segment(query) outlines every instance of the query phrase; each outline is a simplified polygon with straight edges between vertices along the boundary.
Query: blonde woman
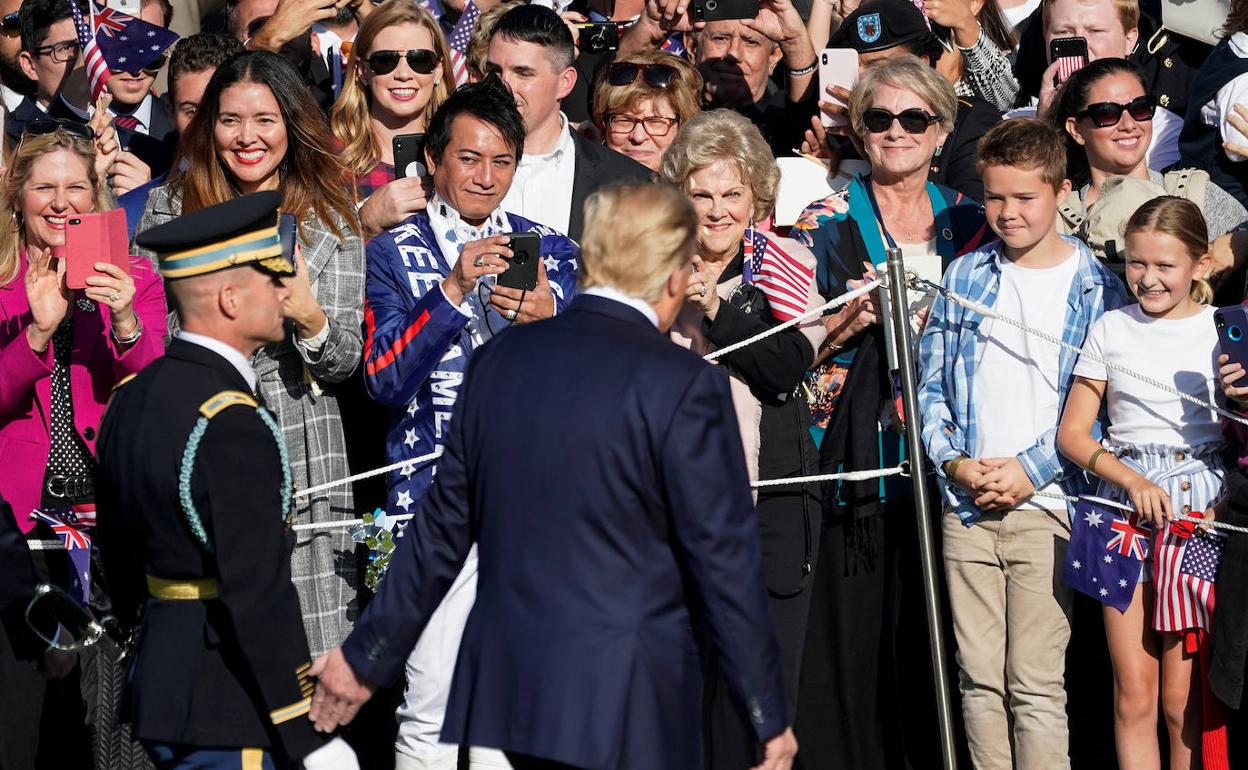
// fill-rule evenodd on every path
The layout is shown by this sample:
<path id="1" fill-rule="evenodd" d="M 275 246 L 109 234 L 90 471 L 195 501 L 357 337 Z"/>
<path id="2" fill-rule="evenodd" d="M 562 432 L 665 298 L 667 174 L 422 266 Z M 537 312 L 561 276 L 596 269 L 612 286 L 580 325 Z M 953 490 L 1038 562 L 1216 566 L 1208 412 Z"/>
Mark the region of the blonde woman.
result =
<path id="1" fill-rule="evenodd" d="M 396 181 L 392 141 L 396 135 L 424 133 L 430 117 L 455 87 L 448 45 L 436 20 L 428 11 L 407 0 L 389 0 L 372 11 L 359 28 L 346 69 L 350 74 L 331 113 L 331 129 L 341 148 L 341 158 L 351 174 L 365 237 L 373 237 L 425 208 L 429 187 L 427 178 L 415 175 Z"/>

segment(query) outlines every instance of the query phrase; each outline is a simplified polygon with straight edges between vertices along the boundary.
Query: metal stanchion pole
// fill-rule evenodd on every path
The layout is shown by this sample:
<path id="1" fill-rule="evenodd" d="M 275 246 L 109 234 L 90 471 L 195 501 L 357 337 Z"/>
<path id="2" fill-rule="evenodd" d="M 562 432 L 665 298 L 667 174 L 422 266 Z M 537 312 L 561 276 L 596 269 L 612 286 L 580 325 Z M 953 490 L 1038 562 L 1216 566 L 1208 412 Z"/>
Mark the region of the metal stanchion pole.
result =
<path id="1" fill-rule="evenodd" d="M 945 663 L 945 650 L 941 620 L 939 585 L 926 476 L 926 457 L 921 437 L 917 391 L 918 386 L 908 309 L 906 282 L 901 250 L 892 247 L 888 252 L 887 268 L 892 322 L 903 397 L 908 445 L 907 452 L 913 490 L 930 648 L 944 770 L 956 770 L 953 731 Z"/>

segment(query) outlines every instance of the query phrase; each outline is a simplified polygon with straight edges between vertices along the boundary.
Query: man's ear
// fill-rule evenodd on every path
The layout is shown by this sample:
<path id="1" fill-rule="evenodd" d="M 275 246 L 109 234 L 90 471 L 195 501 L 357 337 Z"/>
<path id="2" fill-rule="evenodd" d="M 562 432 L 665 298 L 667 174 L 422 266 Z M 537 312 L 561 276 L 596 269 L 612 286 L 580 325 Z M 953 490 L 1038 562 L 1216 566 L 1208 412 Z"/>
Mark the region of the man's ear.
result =
<path id="1" fill-rule="evenodd" d="M 28 52 L 24 50 L 19 52 L 18 59 L 19 66 L 22 72 L 31 80 L 37 80 L 37 72 L 35 66 L 34 56 Z"/>
<path id="2" fill-rule="evenodd" d="M 225 317 L 232 320 L 238 317 L 239 313 L 241 297 L 236 287 L 231 282 L 227 281 L 221 284 L 217 290 L 217 298 L 219 309 Z"/>
<path id="3" fill-rule="evenodd" d="M 1139 36 L 1139 31 L 1138 26 L 1126 32 L 1126 40 L 1127 42 L 1126 51 L 1123 55 L 1123 58 L 1128 58 L 1136 46 Z"/>
<path id="4" fill-rule="evenodd" d="M 773 74 L 777 66 L 783 58 L 783 52 L 778 44 L 775 44 L 774 48 L 769 57 L 769 63 L 768 74 Z"/>
<path id="5" fill-rule="evenodd" d="M 560 74 L 557 100 L 561 102 L 570 94 L 576 83 L 577 79 L 577 71 L 573 66 L 569 66 Z"/>

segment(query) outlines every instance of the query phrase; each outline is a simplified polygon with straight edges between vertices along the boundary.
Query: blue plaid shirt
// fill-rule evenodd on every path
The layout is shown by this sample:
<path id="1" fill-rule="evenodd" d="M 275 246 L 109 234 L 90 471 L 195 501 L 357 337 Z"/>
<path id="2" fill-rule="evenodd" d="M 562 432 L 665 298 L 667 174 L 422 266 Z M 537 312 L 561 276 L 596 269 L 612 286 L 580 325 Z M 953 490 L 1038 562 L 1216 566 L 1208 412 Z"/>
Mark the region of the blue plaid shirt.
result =
<path id="1" fill-rule="evenodd" d="M 967 527 L 982 515 L 970 497 L 944 477 L 943 464 L 961 455 L 970 455 L 978 444 L 973 385 L 980 325 L 985 317 L 938 296 L 920 340 L 921 388 L 918 395 L 922 416 L 922 434 L 927 453 L 936 466 L 946 498 Z M 1126 304 L 1127 297 L 1121 282 L 1097 260 L 1088 247 L 1080 240 L 1063 235 L 1064 240 L 1078 251 L 1079 265 L 1069 290 L 1062 341 L 1081 349 L 1090 326 L 1103 313 Z M 1002 276 L 997 258 L 1001 243 L 995 241 L 954 261 L 946 271 L 941 284 L 956 294 L 994 308 Z M 1017 457 L 1036 489 L 1055 481 L 1063 481 L 1068 495 L 1083 492 L 1082 474 L 1073 467 L 1066 467 L 1056 448 L 1056 423 Z M 1069 391 L 1077 353 L 1062 348 L 1059 358 L 1059 413 Z"/>

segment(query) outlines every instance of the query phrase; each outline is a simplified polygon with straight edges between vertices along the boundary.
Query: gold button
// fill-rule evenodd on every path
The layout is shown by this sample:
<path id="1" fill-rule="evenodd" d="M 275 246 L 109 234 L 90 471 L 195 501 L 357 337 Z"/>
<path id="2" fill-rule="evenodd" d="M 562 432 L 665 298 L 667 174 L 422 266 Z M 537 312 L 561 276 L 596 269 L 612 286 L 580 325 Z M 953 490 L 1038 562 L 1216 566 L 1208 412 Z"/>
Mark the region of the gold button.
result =
<path id="1" fill-rule="evenodd" d="M 1168 96 L 1164 94 L 1159 97 L 1158 102 L 1162 107 L 1168 107 L 1170 100 Z"/>
<path id="2" fill-rule="evenodd" d="M 1189 491 L 1191 488 L 1191 482 L 1184 480 L 1181 484 L 1181 491 Z"/>
<path id="3" fill-rule="evenodd" d="M 1167 68 L 1173 68 L 1173 62 L 1171 58 L 1167 57 L 1163 62 L 1163 66 Z"/>
<path id="4" fill-rule="evenodd" d="M 1185 453 L 1181 451 L 1177 451 L 1175 454 L 1175 460 L 1180 462 L 1186 459 Z"/>
<path id="5" fill-rule="evenodd" d="M 1184 505 L 1181 509 L 1182 513 L 1187 514 L 1191 513 L 1191 506 L 1189 505 Z"/>

